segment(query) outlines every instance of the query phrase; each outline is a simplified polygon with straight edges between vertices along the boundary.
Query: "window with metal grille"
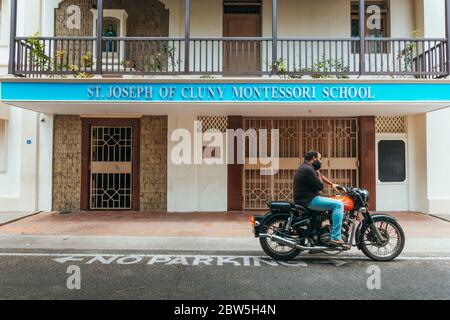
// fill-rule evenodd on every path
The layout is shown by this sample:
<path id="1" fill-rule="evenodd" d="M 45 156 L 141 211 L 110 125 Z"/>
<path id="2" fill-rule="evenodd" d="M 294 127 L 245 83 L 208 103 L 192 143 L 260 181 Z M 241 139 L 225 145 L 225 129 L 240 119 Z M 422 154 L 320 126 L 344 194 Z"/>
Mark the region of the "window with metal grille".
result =
<path id="1" fill-rule="evenodd" d="M 382 38 L 390 36 L 389 25 L 389 20 L 390 10 L 388 1 L 366 1 L 366 15 L 365 34 L 366 38 Z M 351 37 L 360 37 L 359 26 L 359 1 L 351 1 Z M 388 44 L 383 42 L 369 42 L 366 46 L 366 53 L 388 53 Z M 374 14 L 374 6 L 380 13 L 380 28 L 374 28 L 370 27 L 369 19 L 371 19 L 371 15 Z M 356 43 L 353 49 L 354 53 L 359 53 L 359 43 Z"/>

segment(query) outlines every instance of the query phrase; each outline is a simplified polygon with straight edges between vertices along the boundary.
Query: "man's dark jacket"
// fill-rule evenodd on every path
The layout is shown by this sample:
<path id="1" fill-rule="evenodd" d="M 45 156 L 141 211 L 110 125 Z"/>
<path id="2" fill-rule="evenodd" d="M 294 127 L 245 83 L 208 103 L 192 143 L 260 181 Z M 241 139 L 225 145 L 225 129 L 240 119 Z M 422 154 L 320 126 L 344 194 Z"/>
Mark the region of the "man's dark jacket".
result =
<path id="1" fill-rule="evenodd" d="M 318 196 L 323 189 L 323 181 L 315 170 L 312 164 L 306 161 L 299 167 L 294 176 L 293 190 L 295 203 L 303 206 L 308 207 L 314 197 Z"/>

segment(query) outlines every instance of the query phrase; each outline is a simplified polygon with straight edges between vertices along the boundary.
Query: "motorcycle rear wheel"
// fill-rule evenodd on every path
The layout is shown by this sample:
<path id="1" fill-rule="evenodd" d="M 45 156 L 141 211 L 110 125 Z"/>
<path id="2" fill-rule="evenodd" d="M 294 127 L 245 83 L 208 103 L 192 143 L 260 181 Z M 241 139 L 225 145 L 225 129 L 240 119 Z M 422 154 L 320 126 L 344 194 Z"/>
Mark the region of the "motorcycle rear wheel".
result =
<path id="1" fill-rule="evenodd" d="M 266 254 L 272 258 L 276 260 L 285 261 L 291 260 L 296 257 L 301 253 L 301 250 L 297 248 L 293 248 L 281 245 L 273 241 L 268 238 L 260 238 L 260 242 L 261 246 Z M 274 216 L 274 217 L 270 219 L 262 226 L 261 233 L 266 234 L 271 234 L 275 232 L 279 229 L 283 229 L 287 222 L 287 217 Z M 295 232 L 291 227 L 290 234 L 295 233 Z"/>
<path id="2" fill-rule="evenodd" d="M 400 255 L 403 250 L 405 243 L 405 236 L 403 230 L 398 222 L 394 219 L 389 217 L 383 216 L 383 217 L 374 217 L 374 224 L 380 232 L 387 240 L 385 243 L 380 243 L 377 239 L 372 227 L 368 225 L 364 226 L 361 231 L 360 246 L 363 253 L 372 260 L 386 262 L 391 261 Z"/>

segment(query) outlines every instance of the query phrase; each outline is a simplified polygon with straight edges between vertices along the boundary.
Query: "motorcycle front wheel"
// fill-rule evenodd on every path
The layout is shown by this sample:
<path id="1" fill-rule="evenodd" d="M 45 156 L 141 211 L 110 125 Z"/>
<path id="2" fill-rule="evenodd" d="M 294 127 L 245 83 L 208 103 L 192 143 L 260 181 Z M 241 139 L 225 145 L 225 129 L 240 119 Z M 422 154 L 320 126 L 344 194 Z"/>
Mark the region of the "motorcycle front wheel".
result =
<path id="1" fill-rule="evenodd" d="M 405 243 L 405 236 L 401 227 L 395 219 L 384 216 L 380 217 L 374 217 L 374 225 L 367 225 L 362 228 L 361 233 L 360 247 L 363 253 L 372 260 L 385 262 L 394 260 L 403 250 Z M 376 236 L 373 228 L 374 226 L 378 229 L 380 233 L 385 239 L 380 242 Z"/>
<path id="2" fill-rule="evenodd" d="M 260 238 L 260 243 L 265 253 L 272 258 L 276 260 L 285 261 L 291 260 L 296 257 L 301 253 L 301 250 L 297 248 L 293 248 L 279 244 L 276 242 L 269 239 L 271 238 Z M 261 229 L 261 233 L 271 235 L 274 233 L 281 232 L 285 233 L 286 231 L 284 230 L 287 223 L 287 218 L 274 216 L 274 217 L 270 219 L 263 225 Z M 294 236 L 296 235 L 295 231 L 291 228 L 288 236 Z"/>

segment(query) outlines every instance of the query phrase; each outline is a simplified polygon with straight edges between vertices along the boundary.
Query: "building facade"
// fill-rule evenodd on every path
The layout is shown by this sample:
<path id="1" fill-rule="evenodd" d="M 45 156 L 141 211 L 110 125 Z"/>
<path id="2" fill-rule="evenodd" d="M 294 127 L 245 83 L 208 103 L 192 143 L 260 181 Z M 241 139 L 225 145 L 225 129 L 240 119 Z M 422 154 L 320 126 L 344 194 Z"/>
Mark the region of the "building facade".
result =
<path id="1" fill-rule="evenodd" d="M 0 118 L 0 211 L 43 210 L 47 211 L 112 210 L 185 212 L 202 211 L 235 211 L 264 209 L 269 200 L 292 201 L 292 177 L 305 152 L 311 149 L 320 150 L 324 159 L 324 174 L 341 185 L 366 187 L 371 193 L 371 207 L 379 211 L 416 211 L 439 214 L 449 213 L 450 204 L 450 171 L 446 165 L 450 160 L 450 80 L 449 19 L 450 1 L 444 0 L 317 0 L 251 0 L 2 0 L 1 5 L 0 66 L 2 70 Z M 240 130 L 270 133 L 263 140 L 270 145 L 274 129 L 279 133 L 278 171 L 272 175 L 262 174 L 267 165 L 253 161 L 249 142 L 241 150 L 230 144 L 230 130 Z M 183 134 L 189 134 L 192 150 L 183 152 L 184 162 L 176 160 Z M 233 161 L 240 150 L 243 154 L 244 162 Z M 212 136 L 226 143 L 214 145 Z M 200 159 L 196 159 L 195 150 L 201 150 Z"/>

